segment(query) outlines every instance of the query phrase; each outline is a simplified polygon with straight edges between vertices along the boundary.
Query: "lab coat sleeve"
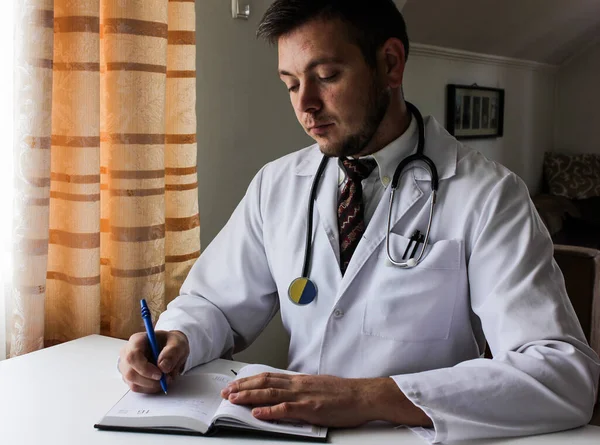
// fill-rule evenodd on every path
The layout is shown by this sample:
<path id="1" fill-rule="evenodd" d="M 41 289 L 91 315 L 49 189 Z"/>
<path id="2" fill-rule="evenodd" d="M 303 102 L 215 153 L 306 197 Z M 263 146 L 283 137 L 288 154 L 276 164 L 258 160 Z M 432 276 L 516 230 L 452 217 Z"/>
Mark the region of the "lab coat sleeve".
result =
<path id="1" fill-rule="evenodd" d="M 257 337 L 279 308 L 275 284 L 271 275 L 263 244 L 261 208 L 261 185 L 264 171 L 264 167 L 252 181 L 244 197 L 225 226 L 197 260 L 183 284 L 179 296 L 169 304 L 166 311 L 161 314 L 156 329 L 165 330 L 179 330 L 188 337 L 190 348 L 190 354 L 185 366 L 186 371 L 192 367 L 210 361 L 246 347 Z"/>
<path id="2" fill-rule="evenodd" d="M 600 364 L 597 356 L 588 345 L 566 293 L 562 275 L 554 260 L 551 240 L 531 202 L 524 183 L 511 172 L 496 184 L 481 209 L 477 228 L 470 238 L 471 250 L 467 263 L 472 310 L 480 319 L 494 358 L 469 360 L 452 367 L 393 377 L 404 394 L 433 420 L 435 430 L 433 442 L 445 442 L 475 438 L 537 434 L 573 428 L 590 422 L 596 396 Z"/>

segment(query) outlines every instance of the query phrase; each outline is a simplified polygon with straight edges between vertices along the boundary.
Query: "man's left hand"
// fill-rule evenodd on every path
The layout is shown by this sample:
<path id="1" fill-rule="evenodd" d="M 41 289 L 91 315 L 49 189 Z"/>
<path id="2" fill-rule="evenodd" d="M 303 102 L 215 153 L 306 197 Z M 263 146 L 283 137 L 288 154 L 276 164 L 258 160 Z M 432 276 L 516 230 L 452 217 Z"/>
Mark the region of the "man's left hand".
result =
<path id="1" fill-rule="evenodd" d="M 255 406 L 251 413 L 259 420 L 298 420 L 313 424 L 331 427 L 355 427 L 374 420 L 394 421 L 403 402 L 417 409 L 413 404 L 409 402 L 391 378 L 349 379 L 331 376 L 295 375 L 272 373 L 265 373 L 254 376 L 240 379 L 231 383 L 220 394 L 232 403 L 240 405 Z"/>

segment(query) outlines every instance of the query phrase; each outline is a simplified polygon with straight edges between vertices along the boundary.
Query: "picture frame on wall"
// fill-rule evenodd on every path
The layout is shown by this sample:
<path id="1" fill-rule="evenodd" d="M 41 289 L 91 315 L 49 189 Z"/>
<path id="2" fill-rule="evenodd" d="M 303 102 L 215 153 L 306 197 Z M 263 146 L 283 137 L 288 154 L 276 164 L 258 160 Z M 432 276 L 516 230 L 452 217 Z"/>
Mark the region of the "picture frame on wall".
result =
<path id="1" fill-rule="evenodd" d="M 447 88 L 447 102 L 446 125 L 447 131 L 458 139 L 495 138 L 503 136 L 504 116 L 504 89 L 486 87 L 449 84 Z"/>

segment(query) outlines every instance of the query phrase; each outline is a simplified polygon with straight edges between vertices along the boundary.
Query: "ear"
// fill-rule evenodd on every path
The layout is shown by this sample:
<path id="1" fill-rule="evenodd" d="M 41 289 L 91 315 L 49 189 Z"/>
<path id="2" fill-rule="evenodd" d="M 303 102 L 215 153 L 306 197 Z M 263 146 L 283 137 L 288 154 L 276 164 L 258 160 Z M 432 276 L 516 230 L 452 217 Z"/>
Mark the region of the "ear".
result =
<path id="1" fill-rule="evenodd" d="M 403 81 L 403 77 L 405 65 L 405 51 L 404 46 L 400 40 L 396 38 L 391 38 L 386 41 L 381 49 L 383 58 L 383 66 L 388 85 L 391 88 L 401 88 Z"/>

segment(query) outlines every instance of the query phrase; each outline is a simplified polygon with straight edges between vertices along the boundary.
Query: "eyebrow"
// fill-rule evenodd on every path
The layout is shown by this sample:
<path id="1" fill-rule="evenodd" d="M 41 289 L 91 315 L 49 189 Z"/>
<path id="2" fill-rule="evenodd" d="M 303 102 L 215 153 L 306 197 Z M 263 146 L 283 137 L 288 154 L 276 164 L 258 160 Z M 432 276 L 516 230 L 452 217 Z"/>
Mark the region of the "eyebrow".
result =
<path id="1" fill-rule="evenodd" d="M 320 65 L 329 64 L 338 64 L 343 63 L 341 59 L 334 57 L 325 57 L 314 60 L 310 63 L 303 72 L 307 72 L 315 68 Z M 283 70 L 279 70 L 278 72 L 280 76 L 289 76 L 294 77 L 294 75 L 287 71 Z"/>

